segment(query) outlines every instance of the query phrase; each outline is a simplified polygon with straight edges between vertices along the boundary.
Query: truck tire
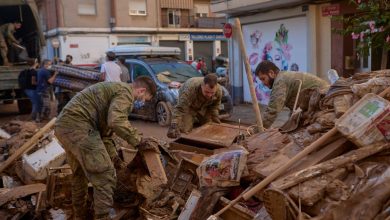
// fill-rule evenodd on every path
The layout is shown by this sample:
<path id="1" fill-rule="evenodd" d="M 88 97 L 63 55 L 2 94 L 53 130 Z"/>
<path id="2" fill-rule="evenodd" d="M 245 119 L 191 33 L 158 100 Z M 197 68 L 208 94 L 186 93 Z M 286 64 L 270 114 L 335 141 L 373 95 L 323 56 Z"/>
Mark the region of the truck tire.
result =
<path id="1" fill-rule="evenodd" d="M 163 101 L 159 101 L 156 107 L 156 114 L 157 122 L 158 122 L 160 126 L 168 126 L 171 122 L 171 117 L 172 113 L 171 112 L 171 108 L 167 105 L 169 104 Z"/>
<path id="2" fill-rule="evenodd" d="M 17 100 L 18 110 L 20 114 L 27 114 L 31 113 L 32 109 L 32 104 L 30 100 L 28 99 L 19 99 L 21 100 Z"/>

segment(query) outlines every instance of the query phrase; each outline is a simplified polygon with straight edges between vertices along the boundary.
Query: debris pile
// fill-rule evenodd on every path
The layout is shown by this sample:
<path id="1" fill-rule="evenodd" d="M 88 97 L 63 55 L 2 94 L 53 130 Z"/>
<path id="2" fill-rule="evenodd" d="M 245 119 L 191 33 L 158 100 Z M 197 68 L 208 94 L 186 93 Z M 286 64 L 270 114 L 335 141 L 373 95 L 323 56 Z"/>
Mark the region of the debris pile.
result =
<path id="1" fill-rule="evenodd" d="M 213 123 L 197 128 L 169 144 L 152 138 L 141 148 L 128 148 L 127 144 L 118 137 L 114 138 L 120 157 L 129 165 L 117 169 L 117 187 L 114 195 L 116 219 L 177 219 L 182 220 L 217 219 L 296 219 L 389 219 L 390 195 L 390 105 L 389 98 L 390 70 L 355 75 L 348 79 L 339 79 L 326 91 L 315 90 L 305 91 L 299 99 L 300 114 L 291 118 L 281 129 L 272 129 L 252 135 L 247 127 Z M 70 180 L 72 173 L 65 159 L 65 153 L 51 132 L 52 122 L 39 130 L 35 124 L 13 121 L 0 128 L 0 148 L 3 160 L 0 166 L 2 177 L 2 187 L 0 191 L 0 217 L 6 219 L 12 216 L 44 216 L 48 218 L 70 216 L 71 203 Z"/>

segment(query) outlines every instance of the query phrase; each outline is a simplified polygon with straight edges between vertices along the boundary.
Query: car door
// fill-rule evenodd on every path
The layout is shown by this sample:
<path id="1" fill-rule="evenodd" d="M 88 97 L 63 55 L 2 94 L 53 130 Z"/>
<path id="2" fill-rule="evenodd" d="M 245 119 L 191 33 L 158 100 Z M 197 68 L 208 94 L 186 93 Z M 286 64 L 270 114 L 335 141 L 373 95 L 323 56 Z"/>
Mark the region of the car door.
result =
<path id="1" fill-rule="evenodd" d="M 132 113 L 133 113 L 133 116 L 144 119 L 153 120 L 155 119 L 155 108 L 157 101 L 157 96 L 155 96 L 152 100 L 148 101 L 147 101 L 142 105 L 139 101 L 135 101 Z M 140 62 L 130 62 L 130 76 L 132 83 L 137 77 L 141 76 L 145 76 L 150 77 L 155 82 L 155 78 L 151 75 L 153 74 L 146 65 Z"/>

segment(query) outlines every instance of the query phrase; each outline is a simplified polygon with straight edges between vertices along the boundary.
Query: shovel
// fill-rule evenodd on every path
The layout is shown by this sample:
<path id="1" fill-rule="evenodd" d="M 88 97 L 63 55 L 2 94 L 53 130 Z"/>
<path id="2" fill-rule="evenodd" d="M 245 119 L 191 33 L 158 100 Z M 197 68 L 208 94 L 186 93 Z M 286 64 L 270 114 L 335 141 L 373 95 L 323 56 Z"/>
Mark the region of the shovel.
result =
<path id="1" fill-rule="evenodd" d="M 302 109 L 300 108 L 297 109 L 297 105 L 299 98 L 300 93 L 302 85 L 302 80 L 298 79 L 296 80 L 299 81 L 299 85 L 295 101 L 292 114 L 291 115 L 287 122 L 279 129 L 282 132 L 280 133 L 285 133 L 293 131 L 298 128 L 298 127 L 302 113 Z"/>

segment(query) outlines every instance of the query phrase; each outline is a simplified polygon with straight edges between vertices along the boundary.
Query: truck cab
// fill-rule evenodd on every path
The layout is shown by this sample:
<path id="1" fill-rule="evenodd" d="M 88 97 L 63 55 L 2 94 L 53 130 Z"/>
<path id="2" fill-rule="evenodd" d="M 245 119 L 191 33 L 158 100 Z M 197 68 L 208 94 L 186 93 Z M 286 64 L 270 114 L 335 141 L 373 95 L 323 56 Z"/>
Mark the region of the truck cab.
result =
<path id="1" fill-rule="evenodd" d="M 22 50 L 11 45 L 8 45 L 8 58 L 12 65 L 10 66 L 3 66 L 3 62 L 0 56 L 0 103 L 11 103 L 15 100 L 18 100 L 19 113 L 29 113 L 31 110 L 31 103 L 24 93 L 19 87 L 18 80 L 18 76 L 20 72 L 27 67 L 25 60 L 27 57 L 40 59 L 40 51 L 45 42 L 38 15 L 37 7 L 35 1 L 31 0 L 0 0 L 0 25 L 7 23 L 11 23 L 15 21 L 19 21 L 22 23 L 22 27 L 16 31 L 14 35 L 15 37 L 26 50 Z"/>

